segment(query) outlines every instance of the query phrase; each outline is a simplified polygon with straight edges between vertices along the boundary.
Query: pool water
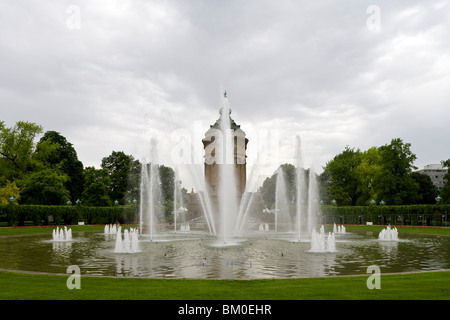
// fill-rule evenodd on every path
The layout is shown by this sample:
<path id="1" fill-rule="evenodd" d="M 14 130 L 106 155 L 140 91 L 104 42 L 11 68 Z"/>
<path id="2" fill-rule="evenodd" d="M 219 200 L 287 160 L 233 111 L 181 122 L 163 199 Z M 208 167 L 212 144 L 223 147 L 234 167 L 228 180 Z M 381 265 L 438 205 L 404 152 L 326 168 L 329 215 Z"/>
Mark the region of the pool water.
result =
<path id="1" fill-rule="evenodd" d="M 216 239 L 197 232 L 167 234 L 160 238 L 149 239 L 143 236 L 139 238 L 140 253 L 115 253 L 115 235 L 106 235 L 101 232 L 74 232 L 72 242 L 54 242 L 51 235 L 42 235 L 7 237 L 0 238 L 0 268 L 3 269 L 65 274 L 68 266 L 79 265 L 82 275 L 165 278 L 222 279 L 249 279 L 317 277 L 344 275 L 366 274 L 368 266 L 377 265 L 383 273 L 388 273 L 450 269 L 450 237 L 442 236 L 403 233 L 399 235 L 400 240 L 395 242 L 379 241 L 377 232 L 348 232 L 344 234 L 336 234 L 336 253 L 311 253 L 309 241 L 293 241 L 289 234 L 263 232 L 253 234 L 246 238 L 238 239 L 231 245 L 218 245 Z"/>

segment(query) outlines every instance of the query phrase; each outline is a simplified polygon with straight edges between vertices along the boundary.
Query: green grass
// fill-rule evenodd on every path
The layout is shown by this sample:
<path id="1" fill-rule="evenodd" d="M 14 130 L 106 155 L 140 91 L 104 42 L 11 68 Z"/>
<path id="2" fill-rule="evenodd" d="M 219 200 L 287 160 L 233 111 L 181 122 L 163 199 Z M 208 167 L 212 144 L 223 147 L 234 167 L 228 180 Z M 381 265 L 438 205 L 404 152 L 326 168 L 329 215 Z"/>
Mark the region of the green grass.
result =
<path id="1" fill-rule="evenodd" d="M 381 289 L 367 289 L 366 282 L 369 276 L 315 278 L 297 279 L 247 280 L 213 280 L 157 279 L 117 278 L 91 277 L 81 277 L 81 289 L 67 289 L 66 282 L 70 275 L 50 275 L 19 273 L 0 271 L 0 278 L 1 288 L 0 293 L 0 299 L 55 300 L 137 300 L 141 299 L 150 300 L 299 300 L 343 300 L 348 299 L 364 300 L 379 299 L 388 300 L 392 299 L 399 300 L 429 300 L 450 299 L 450 271 L 389 275 L 381 275 Z"/>
<path id="2" fill-rule="evenodd" d="M 118 278 L 96 277 L 81 276 L 81 289 L 69 290 L 65 284 L 70 275 L 53 275 L 0 271 L 0 300 L 10 299 L 15 300 L 94 300 L 98 299 L 109 300 L 248 300 L 361 300 L 437 300 L 441 299 L 450 300 L 450 271 L 398 274 L 381 274 L 381 289 L 369 290 L 365 284 L 370 274 L 350 277 L 337 277 L 290 279 L 248 280 L 209 280 Z M 51 233 L 54 227 L 35 227 L 33 228 L 0 228 L 0 236 L 22 235 L 42 233 Z M 450 235 L 450 228 L 406 228 L 400 227 L 398 232 L 414 232 Z M 346 226 L 348 231 L 355 230 L 380 231 L 383 227 L 373 226 Z M 71 226 L 73 231 L 88 231 L 103 230 L 103 226 Z"/>
<path id="3" fill-rule="evenodd" d="M 450 227 L 408 227 L 402 226 L 404 227 L 397 227 L 398 233 L 418 233 L 427 234 L 442 235 L 446 235 L 450 236 Z M 349 231 L 359 230 L 360 231 L 374 231 L 379 232 L 386 227 L 382 226 L 377 226 L 357 225 L 349 225 L 344 227 Z"/>
<path id="4" fill-rule="evenodd" d="M 42 227 L 0 227 L 0 237 L 4 236 L 21 235 L 41 234 L 50 233 L 57 227 L 55 226 L 44 226 Z M 73 226 L 68 226 L 73 232 L 82 231 L 104 231 L 104 225 L 85 225 L 81 226 L 75 225 Z M 125 228 L 130 226 L 124 226 Z"/>
<path id="5" fill-rule="evenodd" d="M 42 227 L 0 227 L 0 237 L 4 236 L 19 235 L 25 235 L 47 233 L 51 233 L 57 226 L 44 226 Z M 446 235 L 450 236 L 450 228 L 448 227 L 435 228 L 421 227 L 397 227 L 399 232 L 414 233 L 432 234 L 439 235 Z M 346 228 L 347 231 L 374 231 L 378 232 L 385 228 L 384 226 L 377 226 L 355 225 L 347 225 Z M 104 225 L 87 225 L 81 226 L 75 225 L 70 227 L 73 232 L 82 231 L 101 231 L 104 229 Z M 325 229 L 331 230 L 333 226 L 329 225 Z M 131 225 L 129 226 L 124 226 L 125 228 L 133 226 Z"/>

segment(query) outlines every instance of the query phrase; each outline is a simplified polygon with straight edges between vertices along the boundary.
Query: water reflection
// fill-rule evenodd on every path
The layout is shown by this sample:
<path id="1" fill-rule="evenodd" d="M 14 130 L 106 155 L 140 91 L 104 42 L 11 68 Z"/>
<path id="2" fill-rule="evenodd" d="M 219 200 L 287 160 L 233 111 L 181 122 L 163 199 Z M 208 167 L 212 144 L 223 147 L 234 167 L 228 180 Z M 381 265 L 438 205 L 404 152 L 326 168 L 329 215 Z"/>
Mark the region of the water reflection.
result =
<path id="1" fill-rule="evenodd" d="M 72 242 L 52 242 L 52 262 L 58 261 L 62 259 L 66 259 L 70 258 L 72 251 Z"/>
<path id="2" fill-rule="evenodd" d="M 115 257 L 116 275 L 129 276 L 139 276 L 139 260 L 137 256 L 127 255 L 116 255 Z"/>

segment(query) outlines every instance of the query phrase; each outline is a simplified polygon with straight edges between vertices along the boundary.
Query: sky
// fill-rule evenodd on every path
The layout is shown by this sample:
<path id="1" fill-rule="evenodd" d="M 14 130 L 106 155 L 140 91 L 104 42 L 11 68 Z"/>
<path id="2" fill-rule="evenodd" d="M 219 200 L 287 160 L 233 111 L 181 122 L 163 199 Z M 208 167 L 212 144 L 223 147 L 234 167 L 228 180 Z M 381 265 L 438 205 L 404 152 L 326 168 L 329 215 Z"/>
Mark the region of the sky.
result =
<path id="1" fill-rule="evenodd" d="M 295 163 L 296 137 L 300 136 L 303 164 L 318 172 L 347 146 L 362 150 L 387 144 L 394 138 L 401 138 L 417 156 L 415 164 L 418 168 L 450 158 L 450 89 L 450 2 L 441 0 L 371 1 L 210 0 L 124 1 L 51 0 L 45 1 L 20 0 L 0 2 L 0 119 L 10 128 L 18 121 L 29 121 L 42 125 L 45 131 L 59 131 L 74 147 L 84 166 L 100 167 L 101 159 L 116 151 L 122 151 L 142 161 L 153 161 L 172 167 L 177 166 L 181 149 L 192 154 L 195 170 L 201 170 L 201 140 L 208 128 L 218 119 L 225 89 L 234 119 L 248 135 L 248 175 L 270 176 L 281 163 Z"/>

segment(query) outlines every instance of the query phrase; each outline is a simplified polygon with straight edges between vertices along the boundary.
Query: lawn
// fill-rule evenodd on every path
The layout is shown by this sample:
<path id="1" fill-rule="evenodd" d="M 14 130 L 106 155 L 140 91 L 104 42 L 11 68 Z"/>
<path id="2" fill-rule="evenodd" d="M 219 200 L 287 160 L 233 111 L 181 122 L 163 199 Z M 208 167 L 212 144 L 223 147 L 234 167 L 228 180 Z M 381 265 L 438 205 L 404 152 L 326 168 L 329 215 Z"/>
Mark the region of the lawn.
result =
<path id="1" fill-rule="evenodd" d="M 368 289 L 366 283 L 370 274 L 359 276 L 315 278 L 285 279 L 253 280 L 206 280 L 113 278 L 80 276 L 81 289 L 68 290 L 66 282 L 70 275 L 53 275 L 0 271 L 0 299 L 5 300 L 25 299 L 30 300 L 131 300 L 249 300 L 365 300 L 429 300 L 450 299 L 450 271 L 396 274 L 381 274 L 381 289 Z M 51 233 L 54 227 L 0 228 L 0 236 L 6 236 L 42 233 Z M 399 228 L 399 232 L 417 232 L 450 235 L 450 228 Z M 103 230 L 103 226 L 71 226 L 73 231 L 88 231 Z M 346 226 L 347 230 L 366 230 L 379 231 L 383 227 L 371 226 Z"/>
<path id="2" fill-rule="evenodd" d="M 4 236 L 21 235 L 26 235 L 46 233 L 51 233 L 57 226 L 30 227 L 0 227 L 0 237 Z M 446 235 L 450 236 L 450 227 L 412 227 L 404 226 L 402 227 L 396 227 L 400 233 L 404 232 L 409 233 L 418 233 L 442 235 Z M 349 225 L 346 225 L 346 230 L 349 231 L 355 230 L 364 231 L 374 231 L 378 232 L 385 228 L 384 226 Z M 100 231 L 104 230 L 104 225 L 74 225 L 70 227 L 73 232 L 82 231 Z M 326 230 L 332 231 L 332 225 L 327 225 Z M 123 225 L 124 228 L 131 227 L 138 227 L 135 225 Z"/>
<path id="3" fill-rule="evenodd" d="M 115 278 L 97 277 L 80 277 L 80 289 L 68 289 L 66 283 L 69 275 L 46 275 L 0 271 L 0 281 L 2 289 L 0 293 L 0 299 L 55 300 L 65 299 L 86 300 L 130 300 L 232 300 L 343 300 L 347 299 L 358 300 L 382 299 L 411 300 L 430 300 L 450 299 L 450 271 L 387 275 L 381 275 L 381 289 L 368 289 L 366 283 L 368 276 L 286 279 L 254 280 L 206 280 Z"/>
<path id="4" fill-rule="evenodd" d="M 450 236 L 450 227 L 428 227 L 406 226 L 398 226 L 397 229 L 399 233 L 419 233 L 426 234 L 445 235 Z M 386 226 L 378 226 L 356 225 L 346 225 L 345 227 L 347 231 L 357 230 L 362 231 L 373 231 L 380 232 Z M 331 230 L 332 226 L 327 227 Z"/>

